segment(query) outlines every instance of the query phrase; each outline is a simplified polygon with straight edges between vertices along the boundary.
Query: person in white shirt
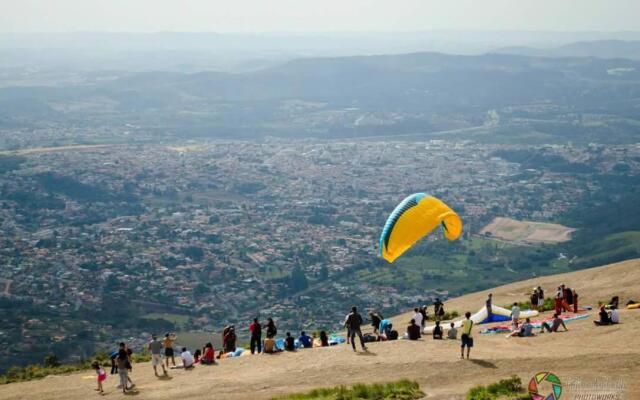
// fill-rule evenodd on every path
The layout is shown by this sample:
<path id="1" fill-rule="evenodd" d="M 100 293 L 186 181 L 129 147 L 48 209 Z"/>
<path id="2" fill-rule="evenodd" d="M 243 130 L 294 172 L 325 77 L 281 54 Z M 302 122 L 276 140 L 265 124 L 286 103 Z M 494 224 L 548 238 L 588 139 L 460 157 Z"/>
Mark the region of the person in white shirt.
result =
<path id="1" fill-rule="evenodd" d="M 520 307 L 519 309 L 518 303 L 513 303 L 513 306 L 511 310 L 511 314 L 512 320 L 513 330 L 515 330 L 518 328 L 520 312 Z"/>
<path id="2" fill-rule="evenodd" d="M 610 320 L 612 324 L 618 324 L 619 322 L 619 313 L 617 308 L 614 308 L 610 313 Z"/>
<path id="3" fill-rule="evenodd" d="M 194 364 L 194 359 L 192 354 L 188 351 L 186 347 L 184 347 L 183 346 L 181 355 L 182 361 L 182 367 L 186 369 L 191 368 L 193 368 Z"/>
<path id="4" fill-rule="evenodd" d="M 422 326 L 423 316 L 420 312 L 419 308 L 414 308 L 414 314 L 412 317 L 413 320 L 415 320 L 415 324 L 419 326 Z"/>

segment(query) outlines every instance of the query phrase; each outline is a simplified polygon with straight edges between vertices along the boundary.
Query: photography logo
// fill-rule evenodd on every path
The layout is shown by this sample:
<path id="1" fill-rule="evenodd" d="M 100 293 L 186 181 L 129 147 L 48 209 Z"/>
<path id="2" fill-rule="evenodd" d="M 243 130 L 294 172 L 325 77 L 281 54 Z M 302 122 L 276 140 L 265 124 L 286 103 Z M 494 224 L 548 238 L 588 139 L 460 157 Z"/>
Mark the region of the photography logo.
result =
<path id="1" fill-rule="evenodd" d="M 528 390 L 532 400 L 556 400 L 560 399 L 562 392 L 562 384 L 558 376 L 550 372 L 539 372 L 529 381 Z"/>

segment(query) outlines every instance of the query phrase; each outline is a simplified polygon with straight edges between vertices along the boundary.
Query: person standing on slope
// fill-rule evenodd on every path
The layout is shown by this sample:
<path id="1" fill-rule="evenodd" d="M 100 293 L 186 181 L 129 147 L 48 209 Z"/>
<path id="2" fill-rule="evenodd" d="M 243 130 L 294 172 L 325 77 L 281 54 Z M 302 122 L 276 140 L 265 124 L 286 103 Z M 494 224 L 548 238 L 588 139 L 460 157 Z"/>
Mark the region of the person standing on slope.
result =
<path id="1" fill-rule="evenodd" d="M 175 367 L 175 362 L 173 345 L 177 337 L 175 333 L 166 333 L 163 343 L 164 347 L 166 367 L 169 368 L 169 360 L 171 360 L 173 366 Z"/>
<path id="2" fill-rule="evenodd" d="M 415 320 L 415 324 L 420 327 L 424 326 L 423 325 L 423 315 L 420 311 L 418 307 L 414 308 L 414 314 L 412 317 L 413 320 Z"/>
<path id="3" fill-rule="evenodd" d="M 253 323 L 249 327 L 251 335 L 250 344 L 251 354 L 255 354 L 255 350 L 259 355 L 262 351 L 261 334 L 262 327 L 257 318 L 254 318 Z"/>
<path id="4" fill-rule="evenodd" d="M 512 331 L 516 331 L 518 329 L 520 312 L 522 312 L 521 311 L 517 302 L 514 302 L 511 311 L 512 327 Z"/>
<path id="5" fill-rule="evenodd" d="M 492 314 L 492 293 L 489 293 L 488 297 L 486 301 L 487 319 L 487 321 L 491 322 Z"/>
<path id="6" fill-rule="evenodd" d="M 167 374 L 162 358 L 162 351 L 164 347 L 162 342 L 157 339 L 157 335 L 153 334 L 151 340 L 148 345 L 148 349 L 151 354 L 151 360 L 154 371 L 155 377 L 159 376 L 157 370 L 158 365 L 162 366 L 163 374 L 165 375 Z"/>
<path id="7" fill-rule="evenodd" d="M 533 310 L 537 310 L 538 308 L 538 295 L 537 288 L 534 288 L 533 292 L 530 297 L 530 301 L 531 307 Z"/>
<path id="8" fill-rule="evenodd" d="M 129 376 L 128 378 L 129 369 L 131 366 L 129 357 L 124 343 L 120 343 L 119 348 L 118 355 L 116 361 L 118 365 L 118 372 L 120 380 L 120 384 L 119 387 L 121 387 L 124 394 L 134 386 L 127 386 L 130 381 Z"/>
<path id="9" fill-rule="evenodd" d="M 362 316 L 357 312 L 357 307 L 353 306 L 350 313 L 347 316 L 345 323 L 349 331 L 349 336 L 352 347 L 354 352 L 356 351 L 356 347 L 354 339 L 356 335 L 359 337 L 360 343 L 363 351 L 367 351 L 364 340 L 361 330 L 361 326 L 363 322 Z"/>
<path id="10" fill-rule="evenodd" d="M 419 310 L 423 318 L 422 319 L 421 327 L 422 329 L 425 327 L 426 321 L 428 318 L 427 309 L 427 305 L 423 305 Z"/>
<path id="11" fill-rule="evenodd" d="M 461 358 L 464 359 L 464 350 L 467 346 L 467 359 L 469 359 L 470 350 L 473 345 L 473 339 L 472 334 L 473 322 L 474 321 L 470 320 L 471 313 L 467 311 L 465 314 L 465 319 L 462 324 L 461 333 Z"/>
<path id="12" fill-rule="evenodd" d="M 561 315 L 563 310 L 563 304 L 562 306 L 564 294 L 563 288 L 559 286 L 556 292 L 555 299 L 554 298 L 555 312 L 556 314 Z"/>
<path id="13" fill-rule="evenodd" d="M 436 321 L 439 320 L 441 315 L 445 313 L 443 313 L 443 308 L 444 304 L 441 302 L 439 298 L 436 298 L 436 300 L 434 303 L 434 318 Z"/>

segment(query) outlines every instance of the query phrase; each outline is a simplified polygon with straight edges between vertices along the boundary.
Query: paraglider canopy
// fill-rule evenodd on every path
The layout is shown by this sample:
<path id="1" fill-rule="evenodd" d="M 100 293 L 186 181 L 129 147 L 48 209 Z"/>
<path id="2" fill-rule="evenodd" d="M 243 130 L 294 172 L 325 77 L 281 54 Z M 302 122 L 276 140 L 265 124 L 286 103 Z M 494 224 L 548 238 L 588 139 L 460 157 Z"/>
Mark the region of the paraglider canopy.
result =
<path id="1" fill-rule="evenodd" d="M 389 217 L 383 229 L 380 239 L 380 256 L 391 263 L 422 238 L 427 235 L 441 224 L 445 237 L 449 240 L 455 240 L 459 238 L 462 232 L 462 222 L 460 218 L 450 207 L 440 200 L 424 193 L 416 193 L 405 198 L 394 210 Z"/>

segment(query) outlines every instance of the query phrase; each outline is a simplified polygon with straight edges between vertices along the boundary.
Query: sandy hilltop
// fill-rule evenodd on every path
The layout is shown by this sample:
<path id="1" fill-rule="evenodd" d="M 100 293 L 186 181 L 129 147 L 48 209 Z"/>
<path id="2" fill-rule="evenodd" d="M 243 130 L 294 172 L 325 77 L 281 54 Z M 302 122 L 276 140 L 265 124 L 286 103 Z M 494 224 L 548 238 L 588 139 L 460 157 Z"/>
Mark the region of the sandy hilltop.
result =
<path id="1" fill-rule="evenodd" d="M 416 380 L 430 399 L 460 399 L 471 386 L 490 383 L 514 374 L 520 376 L 525 383 L 539 371 L 552 371 L 565 382 L 579 382 L 584 385 L 614 383 L 624 385 L 624 399 L 640 398 L 640 381 L 636 378 L 640 367 L 640 310 L 623 310 L 620 314 L 622 324 L 596 328 L 592 322 L 597 313 L 591 310 L 590 318 L 570 322 L 568 332 L 541 335 L 530 338 L 505 338 L 505 334 L 483 335 L 476 331 L 472 360 L 459 360 L 459 342 L 449 341 L 435 341 L 428 337 L 416 342 L 402 340 L 370 344 L 368 353 L 354 353 L 345 345 L 273 355 L 249 356 L 226 360 L 216 366 L 200 366 L 191 371 L 171 370 L 169 379 L 155 379 L 150 363 L 135 364 L 132 376 L 137 385 L 137 399 L 268 399 L 276 395 L 304 391 L 318 387 L 343 384 L 383 382 L 405 378 Z M 612 295 L 619 295 L 623 304 L 630 299 L 640 300 L 640 258 L 607 266 L 527 280 L 460 297 L 446 302 L 445 309 L 476 312 L 483 304 L 488 292 L 492 292 L 497 306 L 527 299 L 525 293 L 535 285 L 542 285 L 548 297 L 559 284 L 565 283 L 579 292 L 581 304 L 596 306 L 598 301 L 610 299 Z M 94 391 L 95 383 L 92 370 L 64 376 L 52 376 L 41 380 L 0 386 L 0 399 L 89 399 L 97 397 Z M 106 382 L 107 398 L 120 398 L 124 396 L 114 387 L 118 379 L 111 375 Z M 409 313 L 392 318 L 396 327 L 404 327 L 409 318 Z M 573 398 L 567 390 L 567 398 Z"/>

